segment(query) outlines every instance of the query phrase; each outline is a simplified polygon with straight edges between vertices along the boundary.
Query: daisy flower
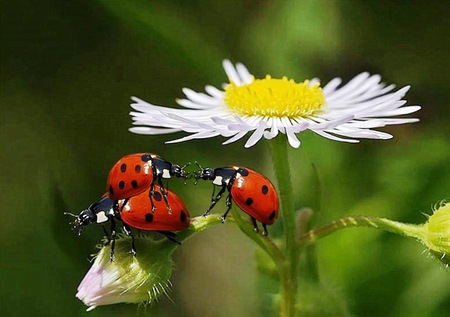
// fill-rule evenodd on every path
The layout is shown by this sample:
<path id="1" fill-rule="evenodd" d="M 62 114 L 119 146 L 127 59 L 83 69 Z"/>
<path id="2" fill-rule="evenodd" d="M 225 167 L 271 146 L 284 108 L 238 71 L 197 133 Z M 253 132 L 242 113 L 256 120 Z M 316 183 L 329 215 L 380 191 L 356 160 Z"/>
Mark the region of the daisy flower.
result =
<path id="1" fill-rule="evenodd" d="M 209 85 L 205 87 L 205 93 L 194 91 L 188 88 L 182 88 L 186 98 L 175 100 L 183 109 L 179 109 L 155 105 L 133 96 L 131 106 L 134 110 L 130 114 L 136 127 L 129 128 L 132 133 L 154 135 L 184 131 L 191 135 L 167 142 L 170 143 L 221 136 L 228 138 L 223 144 L 228 144 L 250 135 L 245 144 L 247 148 L 254 145 L 263 138 L 272 139 L 280 133 L 285 134 L 290 145 L 295 148 L 300 147 L 299 133 L 308 130 L 326 138 L 337 141 L 356 143 L 361 139 L 390 139 L 393 135 L 373 129 L 390 125 L 417 122 L 416 118 L 397 118 L 397 116 L 413 113 L 419 110 L 420 106 L 404 106 L 406 101 L 402 99 L 410 87 L 406 86 L 395 91 L 395 85 L 382 84 L 380 75 L 371 75 L 366 72 L 359 74 L 342 87 L 340 78 L 333 79 L 322 88 L 318 79 L 306 80 L 299 83 L 287 78 L 273 78 L 269 75 L 261 79 L 256 79 L 242 63 L 233 64 L 228 60 L 223 60 L 223 67 L 229 80 L 222 90 Z"/>

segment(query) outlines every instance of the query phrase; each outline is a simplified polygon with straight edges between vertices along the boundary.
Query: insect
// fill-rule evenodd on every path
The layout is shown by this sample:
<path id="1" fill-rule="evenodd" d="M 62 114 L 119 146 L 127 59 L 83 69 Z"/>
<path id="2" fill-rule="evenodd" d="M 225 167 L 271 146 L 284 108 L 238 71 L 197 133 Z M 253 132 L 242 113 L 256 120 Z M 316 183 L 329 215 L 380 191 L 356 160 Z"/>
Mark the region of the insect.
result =
<path id="1" fill-rule="evenodd" d="M 167 211 L 167 207 L 163 198 L 162 191 L 159 185 L 155 185 L 154 192 L 154 205 L 152 205 L 148 198 L 150 189 L 128 199 L 123 199 L 116 202 L 107 196 L 106 194 L 96 202 L 92 204 L 78 215 L 66 213 L 76 218 L 71 224 L 76 231 L 81 235 L 84 227 L 92 223 L 103 224 L 110 223 L 110 232 L 103 228 L 108 239 L 108 243 L 111 242 L 111 261 L 113 261 L 116 235 L 116 221 L 121 221 L 125 234 L 131 237 L 131 252 L 136 256 L 136 250 L 134 238 L 131 228 L 141 229 L 148 231 L 155 231 L 164 235 L 170 240 L 177 243 L 175 231 L 180 231 L 189 227 L 190 221 L 190 214 L 183 201 L 173 192 L 166 189 L 167 193 L 167 198 L 172 207 L 172 213 L 162 211 Z M 156 206 L 162 212 L 153 213 L 152 206 Z M 116 203 L 120 209 L 115 208 Z"/>
<path id="2" fill-rule="evenodd" d="M 196 180 L 200 179 L 212 181 L 214 188 L 211 200 L 212 202 L 210 206 L 204 214 L 206 216 L 221 198 L 226 189 L 229 192 L 226 201 L 227 210 L 222 217 L 223 222 L 232 206 L 232 200 L 245 212 L 250 215 L 255 231 L 258 232 L 257 221 L 261 222 L 263 227 L 263 234 L 268 235 L 266 225 L 272 225 L 278 217 L 279 201 L 277 193 L 273 185 L 266 177 L 251 169 L 239 166 L 232 166 L 217 168 L 203 168 L 197 163 L 200 169 L 194 176 Z M 216 196 L 215 194 L 215 186 L 222 187 Z"/>
<path id="3" fill-rule="evenodd" d="M 152 212 L 156 211 L 156 206 L 153 201 L 155 193 L 155 183 L 159 185 L 162 196 L 166 204 L 169 213 L 173 212 L 167 198 L 168 191 L 164 186 L 162 180 L 169 179 L 174 176 L 187 179 L 187 175 L 184 169 L 187 165 L 182 167 L 162 159 L 159 155 L 150 153 L 135 153 L 123 157 L 117 161 L 110 171 L 107 182 L 107 194 L 109 198 L 115 201 L 123 199 L 128 199 L 145 191 L 150 187 L 149 196 L 152 206 Z"/>

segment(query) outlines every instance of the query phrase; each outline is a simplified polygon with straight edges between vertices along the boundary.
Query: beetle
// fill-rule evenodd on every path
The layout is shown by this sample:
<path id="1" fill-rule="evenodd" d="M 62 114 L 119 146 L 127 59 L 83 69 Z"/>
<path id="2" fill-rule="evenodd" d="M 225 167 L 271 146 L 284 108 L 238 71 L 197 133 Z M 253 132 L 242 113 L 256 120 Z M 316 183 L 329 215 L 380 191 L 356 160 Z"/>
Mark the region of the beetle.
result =
<path id="1" fill-rule="evenodd" d="M 85 226 L 93 223 L 102 224 L 110 223 L 110 233 L 103 227 L 108 240 L 107 243 L 111 242 L 111 261 L 113 261 L 116 235 L 116 221 L 121 222 L 126 235 L 131 237 L 131 253 L 136 256 L 136 250 L 134 237 L 131 228 L 141 229 L 147 231 L 154 231 L 163 234 L 170 240 L 176 243 L 180 244 L 176 239 L 175 231 L 180 231 L 189 227 L 190 223 L 190 214 L 183 201 L 172 191 L 166 189 L 167 193 L 167 198 L 172 207 L 172 213 L 167 213 L 167 206 L 163 198 L 162 190 L 159 185 L 155 185 L 154 192 L 154 200 L 153 204 L 148 200 L 150 188 L 140 194 L 127 199 L 123 199 L 116 202 L 110 198 L 106 194 L 77 215 L 70 213 L 66 213 L 76 218 L 71 224 L 80 237 Z M 159 209 L 155 214 L 152 210 L 154 205 Z"/>
<path id="2" fill-rule="evenodd" d="M 122 199 L 128 199 L 145 191 L 150 187 L 149 196 L 152 206 L 152 213 L 157 209 L 153 202 L 153 198 L 155 193 L 155 183 L 159 185 L 162 196 L 167 206 L 168 213 L 172 212 L 167 196 L 168 191 L 164 186 L 162 180 L 177 177 L 187 179 L 187 174 L 184 169 L 188 164 L 182 167 L 161 158 L 159 155 L 151 153 L 133 153 L 125 156 L 118 160 L 111 169 L 108 176 L 106 189 L 108 197 L 114 201 L 118 201 Z"/>
<path id="3" fill-rule="evenodd" d="M 265 176 L 249 168 L 235 165 L 217 168 L 203 168 L 197 163 L 200 170 L 195 173 L 196 182 L 200 179 L 212 181 L 213 185 L 213 193 L 211 199 L 211 204 L 204 214 L 206 216 L 221 198 L 224 192 L 228 191 L 226 202 L 227 209 L 221 218 L 223 222 L 231 208 L 233 200 L 245 213 L 250 215 L 254 228 L 255 232 L 258 232 L 257 220 L 262 223 L 264 236 L 268 234 L 266 226 L 274 223 L 278 217 L 279 205 L 279 198 L 274 186 Z M 222 187 L 216 196 L 215 194 L 215 187 Z"/>

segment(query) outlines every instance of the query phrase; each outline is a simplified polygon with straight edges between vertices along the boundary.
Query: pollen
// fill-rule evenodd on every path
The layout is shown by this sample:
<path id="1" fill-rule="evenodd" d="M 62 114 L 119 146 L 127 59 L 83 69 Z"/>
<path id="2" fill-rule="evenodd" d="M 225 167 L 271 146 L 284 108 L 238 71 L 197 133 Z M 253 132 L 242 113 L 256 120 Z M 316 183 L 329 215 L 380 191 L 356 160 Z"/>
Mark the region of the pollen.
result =
<path id="1" fill-rule="evenodd" d="M 231 110 L 241 115 L 274 117 L 305 118 L 315 114 L 320 113 L 325 102 L 325 98 L 319 83 L 313 85 L 307 80 L 301 83 L 297 83 L 293 80 L 286 77 L 279 79 L 275 79 L 268 75 L 263 79 L 257 79 L 249 84 L 238 86 L 232 82 L 225 88 L 225 103 Z"/>

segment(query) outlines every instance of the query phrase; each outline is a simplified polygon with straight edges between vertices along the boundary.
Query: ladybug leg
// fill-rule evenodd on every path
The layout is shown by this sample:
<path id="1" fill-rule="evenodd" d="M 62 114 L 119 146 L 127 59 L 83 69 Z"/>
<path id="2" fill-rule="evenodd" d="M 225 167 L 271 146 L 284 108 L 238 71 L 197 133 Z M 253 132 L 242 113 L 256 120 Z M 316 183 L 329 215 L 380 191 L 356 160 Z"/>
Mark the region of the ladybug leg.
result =
<path id="1" fill-rule="evenodd" d="M 116 208 L 119 213 L 123 211 L 123 209 L 127 204 L 130 198 L 125 198 L 123 203 L 122 204 L 122 205 L 119 212 L 118 208 Z"/>
<path id="2" fill-rule="evenodd" d="M 132 256 L 136 256 L 136 250 L 135 243 L 135 239 L 130 227 L 124 223 L 123 224 L 123 229 L 126 235 L 130 237 L 131 237 L 131 253 L 134 255 Z"/>
<path id="3" fill-rule="evenodd" d="M 251 217 L 251 220 L 254 227 L 254 232 L 257 233 L 259 232 L 258 226 L 255 218 L 253 217 Z"/>
<path id="4" fill-rule="evenodd" d="M 216 197 L 213 196 L 211 205 L 210 206 L 207 210 L 203 215 L 203 217 L 205 217 L 209 214 L 211 210 L 221 198 L 221 197 L 224 192 L 226 188 L 225 186 L 222 186 L 221 190 L 219 192 Z"/>
<path id="5" fill-rule="evenodd" d="M 264 236 L 268 236 L 268 232 L 266 226 L 266 224 L 262 223 L 263 229 L 263 234 Z"/>
<path id="6" fill-rule="evenodd" d="M 161 178 L 159 178 L 158 182 L 160 186 L 161 193 L 163 197 L 165 202 L 168 209 L 168 213 L 171 214 L 172 214 L 172 210 L 168 201 L 167 194 L 168 196 L 168 192 L 164 186 Z"/>
<path id="7" fill-rule="evenodd" d="M 169 240 L 179 245 L 181 245 L 181 244 L 177 239 L 176 241 L 177 236 L 176 234 L 170 231 L 156 231 L 159 233 L 163 235 Z"/>
<path id="8" fill-rule="evenodd" d="M 109 238 L 111 242 L 111 248 L 110 259 L 112 263 L 114 260 L 115 245 L 116 233 L 116 223 L 114 219 L 111 219 L 111 229 L 110 238 Z"/>
<path id="9" fill-rule="evenodd" d="M 149 197 L 151 203 L 152 209 L 152 213 L 154 213 L 156 209 L 156 208 L 153 201 L 153 197 L 155 192 L 154 189 L 154 184 L 152 183 L 150 187 L 149 196 Z"/>
<path id="10" fill-rule="evenodd" d="M 228 214 L 231 209 L 232 205 L 231 193 L 229 193 L 226 199 L 226 203 L 227 209 L 226 211 L 221 218 L 223 224 L 225 222 L 227 214 Z"/>
<path id="11" fill-rule="evenodd" d="M 105 246 L 109 244 L 111 240 L 110 239 L 110 235 L 107 231 L 104 225 L 102 225 L 102 228 L 105 235 L 107 241 L 106 241 L 104 245 L 105 245 Z"/>

